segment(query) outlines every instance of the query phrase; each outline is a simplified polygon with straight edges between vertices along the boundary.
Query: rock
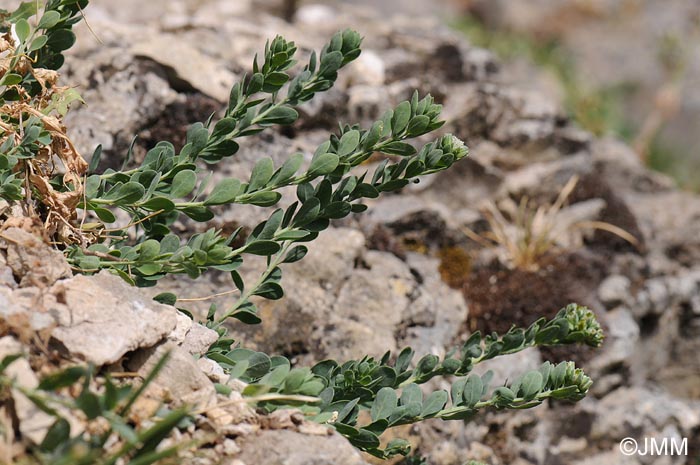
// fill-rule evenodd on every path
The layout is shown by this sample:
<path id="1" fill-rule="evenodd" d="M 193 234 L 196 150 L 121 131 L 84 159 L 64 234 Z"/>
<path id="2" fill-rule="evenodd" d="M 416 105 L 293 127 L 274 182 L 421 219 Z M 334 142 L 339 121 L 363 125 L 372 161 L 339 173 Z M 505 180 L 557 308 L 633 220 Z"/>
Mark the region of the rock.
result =
<path id="1" fill-rule="evenodd" d="M 311 282 L 319 284 L 324 289 L 335 289 L 346 281 L 351 272 L 349 268 L 364 249 L 365 241 L 364 235 L 360 232 L 349 228 L 331 228 L 321 234 L 318 239 L 309 245 L 309 251 L 306 257 L 294 267 L 293 273 L 303 277 Z"/>
<path id="2" fill-rule="evenodd" d="M 314 25 L 325 22 L 335 20 L 337 13 L 332 7 L 320 4 L 309 4 L 307 5 L 303 5 L 299 7 L 295 14 L 295 21 L 303 24 Z"/>
<path id="3" fill-rule="evenodd" d="M 391 104 L 390 100 L 384 88 L 379 86 L 365 85 L 354 85 L 348 91 L 348 97 L 347 104 L 349 116 L 353 121 L 364 122 L 370 122 L 376 120 Z"/>
<path id="4" fill-rule="evenodd" d="M 529 349 L 517 353 L 487 360 L 479 364 L 475 367 L 474 372 L 482 375 L 490 370 L 494 372 L 492 385 L 496 386 L 508 380 L 512 381 L 527 371 L 536 370 L 542 365 L 542 359 L 539 350 L 535 349 Z"/>
<path id="5" fill-rule="evenodd" d="M 596 415 L 590 435 L 592 440 L 602 439 L 610 441 L 618 441 L 630 435 L 631 430 L 635 432 L 638 437 L 663 437 L 664 429 L 670 425 L 676 425 L 680 430 L 680 434 L 685 437 L 689 437 L 692 431 L 700 425 L 700 406 L 697 401 L 683 401 L 672 397 L 660 390 L 652 390 L 641 387 L 631 387 L 618 389 L 602 399 L 599 403 L 591 403 L 585 404 L 585 409 Z"/>
<path id="6" fill-rule="evenodd" d="M 630 287 L 631 283 L 627 277 L 620 275 L 613 275 L 604 280 L 599 287 L 598 292 L 599 300 L 609 308 L 624 303 L 629 300 Z"/>
<path id="7" fill-rule="evenodd" d="M 333 338 L 326 337 L 324 329 L 317 333 L 324 351 L 329 357 L 344 360 L 368 355 L 379 357 L 388 350 L 396 350 L 395 327 L 400 323 L 403 311 L 410 303 L 415 291 L 416 283 L 408 267 L 392 254 L 373 251 L 368 251 L 363 257 L 363 267 L 355 270 L 343 284 L 338 293 L 327 321 L 337 329 Z"/>
<path id="8" fill-rule="evenodd" d="M 231 434 L 227 427 L 233 425 L 252 425 L 259 428 L 259 420 L 254 408 L 247 403 L 239 392 L 233 391 L 228 397 L 221 395 L 217 395 L 217 403 L 216 405 L 206 409 L 205 415 L 213 424 L 216 430 L 223 434 Z"/>
<path id="9" fill-rule="evenodd" d="M 229 378 L 225 373 L 223 369 L 219 364 L 212 360 L 206 357 L 201 357 L 195 360 L 200 370 L 213 382 L 222 384 L 226 384 Z"/>
<path id="10" fill-rule="evenodd" d="M 8 266 L 4 254 L 0 253 L 0 288 L 16 288 L 18 283 L 15 280 L 12 269 Z"/>
<path id="11" fill-rule="evenodd" d="M 472 157 L 399 193 L 369 201 L 369 214 L 348 219 L 321 235 L 302 262 L 283 268 L 284 301 L 259 302 L 263 325 L 253 328 L 231 327 L 245 347 L 285 354 L 301 365 L 326 357 L 351 358 L 412 345 L 417 352 L 442 354 L 465 336 L 466 307 L 459 292 L 445 287 L 430 254 L 455 243 L 473 252 L 475 246 L 464 237 L 463 226 L 483 233 L 484 224 L 477 211 L 480 201 L 524 197 L 550 204 L 573 174 L 591 180 L 589 192 L 562 208 L 558 225 L 593 219 L 610 222 L 649 242 L 648 254 L 611 245 L 603 250 L 596 236 L 562 241 L 562 250 L 582 244 L 585 254 L 610 264 L 602 285 L 577 261 L 566 262 L 577 283 L 594 279 L 596 286 L 579 285 L 581 298 L 601 315 L 608 336 L 602 350 L 581 361 L 594 380 L 591 396 L 573 407 L 553 403 L 533 411 L 483 415 L 468 424 L 431 422 L 410 429 L 421 449 L 434 465 L 456 465 L 475 457 L 494 464 L 622 463 L 615 436 L 640 434 L 697 435 L 697 404 L 699 376 L 700 284 L 698 277 L 700 206 L 697 195 L 676 192 L 669 179 L 648 170 L 634 151 L 619 141 L 595 138 L 566 120 L 558 102 L 533 90 L 538 87 L 551 94 L 552 83 L 511 86 L 511 66 L 500 63 L 492 52 L 471 46 L 460 35 L 419 16 L 397 19 L 352 5 L 300 5 L 294 25 L 266 13 L 281 8 L 282 0 L 95 1 L 86 14 L 104 43 L 99 45 L 82 26 L 77 48 L 68 53 L 65 85 L 78 85 L 88 105 L 71 110 L 67 123 L 81 151 L 88 155 L 98 142 L 105 146 L 105 163 L 118 167 L 134 133 L 143 135 L 135 153 L 137 163 L 144 149 L 161 139 L 172 139 L 179 148 L 184 126 L 220 109 L 201 92 L 225 102 L 230 81 L 248 71 L 253 53 L 261 51 L 265 39 L 279 33 L 298 43 L 302 61 L 337 29 L 357 26 L 365 38 L 365 52 L 354 64 L 340 72 L 335 88 L 302 106 L 297 124 L 241 139 L 241 151 L 229 161 L 213 166 L 212 186 L 226 176 L 246 180 L 253 165 L 265 154 L 278 166 L 295 150 L 309 155 L 341 123 L 367 125 L 418 88 L 444 105 L 445 130 L 467 139 Z M 208 465 L 222 459 L 238 465 L 264 463 L 364 463 L 342 438 L 326 435 L 326 427 L 293 420 L 294 414 L 278 419 L 276 427 L 291 429 L 270 431 L 241 398 L 242 382 L 228 379 L 220 365 L 202 356 L 216 335 L 174 311 L 141 297 L 141 291 L 97 277 L 71 278 L 61 257 L 62 272 L 43 277 L 39 268 L 11 257 L 0 249 L 0 318 L 22 342 L 58 323 L 53 340 L 75 357 L 102 363 L 120 362 L 145 374 L 166 347 L 173 349 L 170 371 L 161 378 L 139 408 L 149 414 L 165 398 L 208 406 L 192 436 L 184 431 L 174 442 L 200 438 L 212 430 L 227 437 L 192 463 Z M 200 297 L 233 288 L 225 273 L 210 273 L 195 281 L 179 277 L 158 284 L 178 287 L 183 297 Z M 365 235 L 381 224 L 395 242 L 418 237 L 427 254 L 368 252 Z M 498 383 L 540 365 L 540 351 L 532 350 L 490 361 L 477 369 L 494 368 Z M 220 207 L 212 226 L 230 231 L 240 224 L 250 229 L 270 214 L 261 208 Z M 374 2 L 386 11 L 435 8 L 434 2 Z M 503 17 L 537 21 L 539 17 L 520 0 L 518 8 L 503 8 Z M 214 394 L 212 383 L 225 383 L 237 390 L 228 397 Z M 512 289 L 536 287 L 542 274 L 532 273 L 533 282 L 517 282 Z M 175 226 L 188 233 L 206 226 L 183 221 Z M 254 276 L 258 265 L 248 259 L 241 272 Z M 504 325 L 518 312 L 505 308 Z M 215 300 L 224 308 L 231 295 Z M 550 74 L 536 69 L 527 78 Z M 206 312 L 208 302 L 192 311 Z M 518 272 L 504 269 L 505 277 Z M 445 379 L 434 383 L 444 389 Z M 566 22 L 550 21 L 557 28 Z"/>
<path id="12" fill-rule="evenodd" d="M 549 162 L 534 163 L 521 169 L 508 174 L 502 186 L 503 196 L 510 194 L 516 196 L 526 195 L 531 198 L 547 199 L 551 202 L 555 199 L 563 187 L 574 176 L 582 176 L 590 172 L 592 168 L 589 154 L 580 154 L 575 156 L 559 159 Z"/>
<path id="13" fill-rule="evenodd" d="M 0 287 L 0 317 L 5 325 L 12 329 L 25 340 L 31 340 L 35 333 L 42 333 L 54 327 L 56 323 L 53 313 L 59 309 L 66 311 L 65 306 L 57 302 L 55 296 L 48 294 L 36 287 L 21 288 L 13 291 L 7 288 Z M 46 311 L 47 308 L 54 311 Z"/>
<path id="14" fill-rule="evenodd" d="M 82 85 L 81 95 L 90 105 L 77 108 L 68 114 L 65 121 L 71 139 L 81 153 L 91 154 L 97 144 L 101 144 L 106 154 L 115 153 L 114 167 L 121 165 L 124 155 L 118 150 L 126 150 L 131 143 L 132 138 L 140 129 L 160 116 L 167 106 L 177 101 L 180 97 L 170 86 L 159 66 L 142 59 L 138 59 L 118 48 L 104 48 L 91 53 L 87 59 L 88 67 L 78 62 L 72 66 L 72 72 L 76 74 L 73 83 Z"/>
<path id="15" fill-rule="evenodd" d="M 225 438 L 222 444 L 222 451 L 224 455 L 231 456 L 237 455 L 241 450 L 235 441 L 235 440 L 229 438 Z"/>
<path id="16" fill-rule="evenodd" d="M 172 341 L 178 345 L 181 345 L 185 340 L 187 334 L 190 330 L 194 324 L 193 320 L 182 312 L 178 311 L 175 316 L 176 316 L 176 324 L 174 329 L 168 335 L 168 340 Z"/>
<path id="17" fill-rule="evenodd" d="M 215 330 L 210 329 L 199 323 L 193 322 L 190 317 L 181 312 L 176 312 L 177 323 L 175 329 L 168 335 L 168 339 L 172 341 L 193 355 L 198 356 L 204 355 L 212 344 L 218 339 L 218 334 Z"/>
<path id="18" fill-rule="evenodd" d="M 166 34 L 160 34 L 147 36 L 132 46 L 130 51 L 136 58 L 145 57 L 163 66 L 167 77 L 172 86 L 182 91 L 191 91 L 196 90 L 221 102 L 228 101 L 230 89 L 237 77 L 220 63 L 200 51 L 194 46 L 183 42 L 179 43 L 177 48 L 173 48 L 173 37 Z"/>
<path id="19" fill-rule="evenodd" d="M 187 405 L 194 408 L 205 408 L 216 404 L 216 391 L 213 384 L 209 379 L 199 368 L 194 358 L 185 350 L 171 343 L 162 343 L 155 347 L 138 351 L 126 361 L 126 367 L 144 377 L 148 375 L 165 354 L 169 352 L 169 358 L 149 388 L 159 392 L 156 397 L 168 399 L 176 405 Z"/>
<path id="20" fill-rule="evenodd" d="M 608 328 L 605 335 L 606 339 L 603 351 L 590 363 L 598 369 L 613 367 L 620 363 L 625 363 L 635 352 L 640 335 L 640 328 L 629 310 L 623 307 L 619 307 L 609 312 L 605 313 L 602 317 L 605 327 Z"/>
<path id="21" fill-rule="evenodd" d="M 217 332 L 198 323 L 194 323 L 190 330 L 187 333 L 181 347 L 193 355 L 198 356 L 204 355 L 212 344 L 217 341 L 219 336 Z"/>
<path id="22" fill-rule="evenodd" d="M 11 389 L 14 405 L 13 409 L 19 423 L 20 433 L 34 444 L 39 444 L 43 439 L 48 429 L 55 421 L 54 417 L 42 411 L 17 389 Z M 26 359 L 22 357 L 11 363 L 4 371 L 3 375 L 15 380 L 18 386 L 28 389 L 33 389 L 38 386 L 39 381 Z M 23 352 L 23 346 L 11 336 L 6 336 L 0 339 L 0 360 L 5 357 Z"/>
<path id="23" fill-rule="evenodd" d="M 14 276 L 21 277 L 19 283 L 20 287 L 34 286 L 43 287 L 51 286 L 55 282 L 60 279 L 72 276 L 72 272 L 62 253 L 49 247 L 42 241 L 33 235 L 18 228 L 10 228 L 0 232 L 0 238 L 4 244 L 0 246 L 6 249 L 6 265 L 11 269 Z"/>
<path id="24" fill-rule="evenodd" d="M 157 303 L 129 285 L 118 277 L 104 270 L 95 276 L 78 276 L 59 282 L 50 289 L 67 308 L 56 316 L 58 327 L 52 331 L 52 337 L 63 345 L 71 356 L 79 358 L 99 366 L 117 362 L 128 352 L 141 348 L 153 346 L 167 336 L 176 326 L 178 312 L 175 308 Z"/>
<path id="25" fill-rule="evenodd" d="M 349 67 L 347 78 L 352 85 L 357 85 L 382 86 L 385 81 L 385 68 L 384 63 L 380 56 L 375 51 L 365 49 L 359 57 Z"/>
<path id="26" fill-rule="evenodd" d="M 405 335 L 401 338 L 400 347 L 411 346 L 419 357 L 428 353 L 444 355 L 445 341 L 453 341 L 459 334 L 467 317 L 468 309 L 461 293 L 448 287 L 442 280 L 438 268 L 438 261 L 416 253 L 408 253 L 407 262 L 413 273 L 419 276 L 421 285 L 417 290 L 412 302 L 405 309 L 400 327 Z"/>
<path id="27" fill-rule="evenodd" d="M 287 430 L 265 430 L 256 434 L 237 439 L 237 443 L 242 452 L 236 458 L 247 465 L 367 465 L 358 451 L 351 446 L 345 439 L 336 433 L 329 436 L 307 435 Z"/>
<path id="28" fill-rule="evenodd" d="M 464 69 L 465 79 L 473 81 L 484 81 L 489 79 L 499 71 L 500 67 L 499 61 L 495 53 L 489 50 L 474 47 L 466 51 Z"/>

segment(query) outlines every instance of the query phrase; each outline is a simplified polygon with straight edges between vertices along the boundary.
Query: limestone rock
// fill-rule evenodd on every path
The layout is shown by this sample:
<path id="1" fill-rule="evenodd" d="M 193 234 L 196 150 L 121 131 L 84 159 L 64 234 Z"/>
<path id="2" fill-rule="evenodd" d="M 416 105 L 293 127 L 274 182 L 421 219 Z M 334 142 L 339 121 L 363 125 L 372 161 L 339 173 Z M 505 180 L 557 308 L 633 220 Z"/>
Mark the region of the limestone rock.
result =
<path id="1" fill-rule="evenodd" d="M 287 430 L 264 430 L 257 434 L 244 437 L 236 441 L 242 452 L 236 458 L 247 465 L 367 465 L 358 451 L 353 448 L 345 439 L 336 433 L 329 436 L 307 435 Z"/>
<path id="2" fill-rule="evenodd" d="M 149 388 L 159 391 L 158 397 L 168 399 L 178 405 L 186 405 L 196 408 L 203 408 L 211 406 L 216 402 L 216 391 L 213 384 L 209 379 L 199 368 L 195 359 L 185 350 L 171 343 L 164 343 L 157 346 L 136 352 L 126 363 L 127 367 L 145 377 L 166 353 L 170 354 L 164 366 Z"/>
<path id="3" fill-rule="evenodd" d="M 235 80 L 235 76 L 223 66 L 191 45 L 182 42 L 174 42 L 172 37 L 165 34 L 158 34 L 147 37 L 132 46 L 131 52 L 137 57 L 145 57 L 154 61 L 165 67 L 166 72 L 170 81 L 180 82 L 180 86 L 189 87 L 222 102 L 228 99 L 230 89 Z M 172 45 L 177 43 L 176 48 Z"/>
<path id="4" fill-rule="evenodd" d="M 52 337 L 59 342 L 68 350 L 69 354 L 99 366 L 117 362 L 127 353 L 136 349 L 155 345 L 171 332 L 176 324 L 177 309 L 153 301 L 118 277 L 105 270 L 94 276 L 76 276 L 58 283 L 50 290 L 65 304 L 66 310 L 56 316 L 58 327 L 53 330 Z"/>
<path id="5" fill-rule="evenodd" d="M 629 300 L 630 282 L 627 277 L 620 275 L 613 275 L 604 280 L 599 287 L 598 292 L 600 300 L 608 307 L 623 303 Z"/>
<path id="6" fill-rule="evenodd" d="M 1 246 L 6 249 L 6 264 L 15 276 L 21 277 L 19 284 L 21 287 L 30 286 L 46 287 L 51 285 L 59 279 L 71 276 L 72 272 L 62 253 L 45 245 L 39 238 L 19 228 L 10 228 L 1 232 L 0 237 L 5 245 Z"/>

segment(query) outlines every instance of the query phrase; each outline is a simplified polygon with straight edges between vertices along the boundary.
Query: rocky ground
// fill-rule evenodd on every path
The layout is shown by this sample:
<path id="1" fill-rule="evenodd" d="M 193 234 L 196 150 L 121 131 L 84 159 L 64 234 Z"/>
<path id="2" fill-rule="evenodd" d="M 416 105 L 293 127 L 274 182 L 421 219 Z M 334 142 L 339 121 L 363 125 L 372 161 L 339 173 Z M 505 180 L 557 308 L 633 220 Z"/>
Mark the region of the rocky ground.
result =
<path id="1" fill-rule="evenodd" d="M 278 162 L 295 150 L 309 151 L 341 122 L 369 123 L 417 89 L 432 93 L 444 106 L 445 132 L 452 132 L 469 144 L 472 157 L 448 171 L 372 203 L 368 213 L 338 224 L 313 243 L 308 257 L 284 271 L 285 300 L 261 303 L 263 325 L 256 327 L 231 326 L 244 346 L 286 355 L 301 365 L 329 357 L 340 359 L 373 355 L 410 345 L 419 353 L 443 354 L 475 329 L 505 331 L 513 323 L 524 325 L 573 301 L 592 307 L 607 331 L 602 350 L 533 350 L 489 364 L 500 378 L 509 378 L 546 360 L 575 359 L 595 381 L 590 396 L 574 406 L 553 403 L 525 412 L 489 413 L 470 423 L 428 422 L 402 431 L 431 465 L 460 465 L 472 458 L 496 464 L 693 464 L 700 448 L 700 198 L 676 189 L 670 180 L 643 167 L 632 149 L 612 139 L 596 139 L 571 124 L 556 103 L 541 94 L 504 84 L 499 62 L 489 51 L 477 48 L 429 17 L 377 16 L 369 6 L 303 5 L 287 23 L 273 1 L 180 0 L 147 2 L 94 0 L 86 14 L 95 36 L 81 25 L 77 45 L 68 58 L 64 81 L 77 85 L 88 104 L 74 111 L 67 121 L 76 144 L 84 155 L 102 143 L 110 165 L 118 166 L 135 133 L 137 158 L 162 138 L 182 143 L 186 126 L 222 108 L 230 85 L 245 72 L 266 38 L 279 34 L 296 41 L 304 52 L 320 46 L 336 30 L 352 26 L 365 37 L 362 57 L 342 74 L 336 87 L 303 107 L 301 120 L 294 126 L 246 140 L 236 158 L 213 174 L 217 177 L 246 174 L 262 153 Z M 145 373 L 168 347 L 175 355 L 156 385 L 175 399 L 199 405 L 204 411 L 192 436 L 217 433 L 205 455 L 187 463 L 266 464 L 360 464 L 369 462 L 340 437 L 290 414 L 264 418 L 238 403 L 217 404 L 241 397 L 235 389 L 228 397 L 215 392 L 213 382 L 227 381 L 219 365 L 201 356 L 216 335 L 170 307 L 152 302 L 147 292 L 133 289 L 112 275 L 74 276 L 59 254 L 42 247 L 20 230 L 5 230 L 0 241 L 0 317 L 15 334 L 27 328 L 47 334 L 62 355 L 114 369 Z M 541 205 L 552 204 L 572 176 L 579 179 L 562 208 L 552 214 L 559 227 L 552 247 L 532 266 L 516 268 L 507 247 L 484 247 L 477 239 L 491 228 L 483 208 L 490 201 L 505 210 L 525 197 Z M 690 457 L 623 457 L 617 446 L 627 436 L 688 438 Z M 170 290 L 185 298 L 205 296 L 231 288 L 226 276 L 213 274 L 194 281 L 181 279 L 165 282 L 156 292 Z M 210 225 L 229 230 L 256 225 L 263 212 L 224 207 Z M 37 442 L 47 427 L 46 419 L 28 407 L 15 412 L 23 440 Z M 609 232 L 576 227 L 581 221 L 611 224 L 635 237 L 636 246 Z M 0 354 L 10 353 L 27 340 L 9 335 L 0 340 Z M 37 366 L 13 366 L 31 385 L 37 383 Z M 209 304 L 193 302 L 190 309 L 201 314 Z M 201 227 L 182 223 L 183 230 Z"/>
<path id="2" fill-rule="evenodd" d="M 484 30 L 494 34 L 512 33 L 521 39 L 532 40 L 544 50 L 554 43 L 565 55 L 569 83 L 558 81 L 551 71 L 534 70 L 521 59 L 514 60 L 507 71 L 514 82 L 533 81 L 532 74 L 539 74 L 542 82 L 538 87 L 556 99 L 572 91 L 566 85 L 579 87 L 573 91 L 588 95 L 590 109 L 586 110 L 586 97 L 580 102 L 580 112 L 593 111 L 596 105 L 609 108 L 599 111 L 601 120 L 609 119 L 608 127 L 594 123 L 590 125 L 600 131 L 610 131 L 629 138 L 637 151 L 649 157 L 652 166 L 673 176 L 688 188 L 698 191 L 697 172 L 700 161 L 696 147 L 700 141 L 694 128 L 700 116 L 700 46 L 700 4 L 694 0 L 579 0 L 555 2 L 548 0 L 455 0 L 452 4 L 478 18 Z M 596 104 L 593 95 L 597 92 L 609 102 Z"/>

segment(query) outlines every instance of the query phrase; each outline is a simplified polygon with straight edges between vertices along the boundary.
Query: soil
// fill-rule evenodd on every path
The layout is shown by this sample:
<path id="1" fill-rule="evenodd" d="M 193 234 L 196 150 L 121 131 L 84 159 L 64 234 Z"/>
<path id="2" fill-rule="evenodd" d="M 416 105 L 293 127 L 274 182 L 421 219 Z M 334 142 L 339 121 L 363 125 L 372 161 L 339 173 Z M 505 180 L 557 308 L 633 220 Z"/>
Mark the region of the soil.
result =
<path id="1" fill-rule="evenodd" d="M 552 318 L 563 307 L 572 302 L 593 307 L 592 296 L 605 275 L 605 262 L 592 254 L 581 251 L 548 256 L 544 259 L 539 270 L 531 271 L 516 269 L 511 270 L 496 261 L 480 266 L 475 266 L 464 283 L 462 290 L 470 310 L 467 322 L 467 331 L 479 330 L 483 333 L 497 332 L 502 334 L 508 331 L 512 325 L 525 327 L 541 317 Z M 580 365 L 593 355 L 593 349 L 576 346 L 541 348 L 544 359 L 556 362 L 563 360 L 573 360 Z"/>
<path id="2" fill-rule="evenodd" d="M 173 143 L 177 152 L 185 145 L 187 128 L 193 123 L 199 121 L 206 121 L 212 113 L 222 110 L 222 104 L 211 98 L 197 92 L 185 93 L 185 99 L 169 105 L 160 117 L 150 126 L 146 128 L 139 134 L 138 145 L 147 151 L 152 148 L 160 141 L 166 140 Z"/>

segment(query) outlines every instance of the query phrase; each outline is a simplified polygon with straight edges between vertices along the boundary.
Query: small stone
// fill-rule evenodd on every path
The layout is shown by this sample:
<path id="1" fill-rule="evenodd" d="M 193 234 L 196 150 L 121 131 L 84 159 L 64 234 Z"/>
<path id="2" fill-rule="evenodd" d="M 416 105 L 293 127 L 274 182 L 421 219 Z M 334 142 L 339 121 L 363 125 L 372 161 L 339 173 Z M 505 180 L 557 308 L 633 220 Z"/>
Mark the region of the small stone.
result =
<path id="1" fill-rule="evenodd" d="M 223 369 L 219 364 L 212 360 L 206 357 L 201 357 L 196 360 L 196 362 L 201 371 L 213 382 L 222 384 L 226 384 L 229 379 L 229 375 L 226 374 Z"/>
<path id="2" fill-rule="evenodd" d="M 171 341 L 179 345 L 183 344 L 184 341 L 188 332 L 191 328 L 193 324 L 193 320 L 183 313 L 178 311 L 176 315 L 176 326 L 167 337 Z"/>
<path id="3" fill-rule="evenodd" d="M 221 395 L 217 395 L 217 406 L 206 410 L 206 416 L 216 425 L 220 427 L 233 424 L 250 423 L 257 422 L 257 416 L 254 408 L 247 403 L 240 393 L 234 391 L 228 397 Z"/>
<path id="4" fill-rule="evenodd" d="M 306 421 L 299 425 L 297 429 L 300 433 L 310 435 L 327 436 L 332 434 L 332 430 L 329 426 L 309 421 Z"/>
<path id="5" fill-rule="evenodd" d="M 238 424 L 227 424 L 223 425 L 220 429 L 221 434 L 228 436 L 237 437 L 252 435 L 260 430 L 260 425 L 256 424 L 248 423 L 242 423 Z"/>
<path id="6" fill-rule="evenodd" d="M 217 332 L 200 324 L 195 322 L 191 326 L 185 337 L 183 342 L 180 344 L 182 348 L 186 350 L 191 354 L 197 356 L 202 356 L 208 351 L 209 347 L 217 341 L 219 336 Z"/>
<path id="7" fill-rule="evenodd" d="M 223 446 L 223 454 L 228 456 L 232 456 L 238 454 L 241 449 L 237 444 L 235 440 L 229 438 L 225 438 L 222 444 Z"/>
<path id="8" fill-rule="evenodd" d="M 302 5 L 296 12 L 294 18 L 297 23 L 312 25 L 322 24 L 331 21 L 336 21 L 337 13 L 334 9 L 328 6 L 319 4 Z"/>
<path id="9" fill-rule="evenodd" d="M 347 78 L 353 85 L 357 84 L 361 84 L 373 86 L 380 86 L 384 84 L 385 80 L 385 68 L 384 63 L 380 56 L 375 52 L 371 50 L 363 50 L 362 54 L 349 66 L 349 75 Z"/>
<path id="10" fill-rule="evenodd" d="M 292 409 L 284 409 L 282 410 L 277 410 L 264 417 L 261 418 L 262 423 L 264 428 L 269 429 L 295 429 L 297 425 L 303 422 L 304 418 L 300 410 Z"/>
<path id="11" fill-rule="evenodd" d="M 604 280 L 599 287 L 598 291 L 598 295 L 602 303 L 605 304 L 607 308 L 611 308 L 629 301 L 630 285 L 631 285 L 630 281 L 627 277 L 620 275 L 612 275 Z"/>

